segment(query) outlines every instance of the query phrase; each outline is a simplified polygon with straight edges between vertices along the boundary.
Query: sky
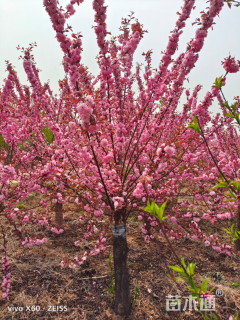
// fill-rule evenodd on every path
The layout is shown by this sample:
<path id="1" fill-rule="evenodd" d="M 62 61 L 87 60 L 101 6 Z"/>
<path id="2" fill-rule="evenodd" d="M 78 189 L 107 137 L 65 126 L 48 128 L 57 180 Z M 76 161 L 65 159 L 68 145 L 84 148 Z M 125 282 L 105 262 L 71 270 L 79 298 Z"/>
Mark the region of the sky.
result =
<path id="1" fill-rule="evenodd" d="M 41 0 L 0 0 L 0 85 L 3 86 L 3 81 L 7 76 L 5 60 L 9 60 L 17 72 L 20 82 L 24 85 L 29 84 L 21 61 L 17 58 L 22 54 L 15 47 L 28 47 L 30 43 L 36 42 L 37 46 L 33 51 L 37 67 L 41 70 L 40 77 L 42 84 L 50 80 L 50 85 L 55 95 L 59 93 L 58 80 L 64 78 L 64 70 L 61 64 L 63 53 L 55 37 L 55 32 L 52 27 L 51 22 Z M 134 67 L 137 62 L 144 63 L 143 53 L 151 49 L 153 53 L 152 58 L 152 66 L 157 69 L 162 55 L 161 51 L 165 51 L 168 41 L 170 31 L 174 29 L 178 16 L 176 12 L 180 10 L 183 0 L 104 0 L 107 6 L 107 30 L 114 36 L 118 36 L 121 18 L 126 18 L 133 11 L 134 15 L 147 31 L 136 50 L 134 58 Z M 240 25 L 240 7 L 231 9 L 225 4 L 219 16 L 215 18 L 216 25 L 209 32 L 195 67 L 189 75 L 189 82 L 185 80 L 184 87 L 191 90 L 198 84 L 204 86 L 200 92 L 198 102 L 201 102 L 207 91 L 210 91 L 215 78 L 225 74 L 220 62 L 230 54 L 240 61 L 240 39 L 239 35 Z M 98 75 L 99 69 L 95 59 L 98 52 L 95 31 L 91 28 L 94 24 L 94 11 L 92 7 L 92 0 L 86 0 L 79 6 L 75 5 L 76 13 L 68 19 L 68 24 L 72 26 L 74 32 L 81 32 L 83 45 L 82 63 L 87 66 L 93 75 Z M 174 57 L 178 56 L 181 52 L 185 52 L 187 43 L 194 37 L 197 25 L 191 26 L 196 18 L 200 17 L 200 12 L 208 6 L 205 0 L 197 0 L 195 9 L 183 29 L 183 33 L 180 37 L 179 48 Z M 224 89 L 225 96 L 229 103 L 233 102 L 234 96 L 240 95 L 240 72 L 235 74 L 229 74 Z M 216 101 L 210 109 L 214 114 L 218 112 L 219 107 Z M 65 7 L 71 0 L 60 0 L 60 5 Z M 186 100 L 185 93 L 180 101 L 179 111 Z"/>

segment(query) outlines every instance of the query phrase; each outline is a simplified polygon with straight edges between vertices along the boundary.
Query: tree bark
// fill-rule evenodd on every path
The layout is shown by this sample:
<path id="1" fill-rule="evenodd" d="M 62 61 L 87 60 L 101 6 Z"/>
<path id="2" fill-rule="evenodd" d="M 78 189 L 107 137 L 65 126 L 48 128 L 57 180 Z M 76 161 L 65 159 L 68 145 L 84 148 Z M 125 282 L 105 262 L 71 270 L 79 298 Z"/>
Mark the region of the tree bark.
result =
<path id="1" fill-rule="evenodd" d="M 61 227 L 63 224 L 63 204 L 58 202 L 58 199 L 57 202 L 55 204 L 55 222 L 58 227 Z M 57 186 L 59 186 L 61 182 L 62 181 L 57 181 Z M 57 187 L 56 193 L 59 193 L 60 191 Z"/>
<path id="2" fill-rule="evenodd" d="M 240 231 L 240 196 L 239 194 L 237 200 L 238 204 L 237 219 L 236 230 L 239 231 Z M 239 239 L 235 241 L 235 249 L 238 251 L 240 251 L 240 239 Z"/>
<path id="3" fill-rule="evenodd" d="M 126 237 L 120 237 L 118 238 L 114 237 L 113 242 L 114 269 L 115 277 L 115 303 L 114 307 L 115 313 L 121 316 L 128 316 L 130 312 L 130 301 L 129 280 L 129 276 L 127 264 L 127 256 L 129 249 L 128 249 Z"/>
<path id="4" fill-rule="evenodd" d="M 115 284 L 115 299 L 114 310 L 117 315 L 124 316 L 128 316 L 130 313 L 130 297 L 129 280 L 129 276 L 127 262 L 127 257 L 129 249 L 127 244 L 126 233 L 126 208 L 122 208 L 116 211 L 114 215 L 115 223 L 115 231 L 113 231 L 113 254 L 114 262 Z M 116 226 L 121 227 L 124 232 L 116 233 L 117 229 Z"/>
<path id="5" fill-rule="evenodd" d="M 63 204 L 58 202 L 56 202 L 55 207 L 55 222 L 59 228 L 60 227 L 63 225 Z"/>

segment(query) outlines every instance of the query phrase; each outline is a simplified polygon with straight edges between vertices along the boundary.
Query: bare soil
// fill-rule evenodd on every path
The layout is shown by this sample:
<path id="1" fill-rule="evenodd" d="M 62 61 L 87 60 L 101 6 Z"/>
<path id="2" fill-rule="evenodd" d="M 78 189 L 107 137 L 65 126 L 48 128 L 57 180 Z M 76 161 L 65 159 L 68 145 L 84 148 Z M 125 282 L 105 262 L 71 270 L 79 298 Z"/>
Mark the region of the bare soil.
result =
<path id="1" fill-rule="evenodd" d="M 45 319 L 67 319 L 72 320 L 83 319 L 92 320 L 123 319 L 113 313 L 113 298 L 107 289 L 111 287 L 111 276 L 108 257 L 112 254 L 112 235 L 107 237 L 106 250 L 103 254 L 90 257 L 84 265 L 78 266 L 73 270 L 69 268 L 61 268 L 60 263 L 63 257 L 72 258 L 79 255 L 82 251 L 93 248 L 94 242 L 81 242 L 79 247 L 74 246 L 74 241 L 80 239 L 85 230 L 81 230 L 75 213 L 65 212 L 66 216 L 64 223 L 66 228 L 63 234 L 57 235 L 38 226 L 31 227 L 46 234 L 47 239 L 46 244 L 25 248 L 11 238 L 9 229 L 8 242 L 8 250 L 11 267 L 11 290 L 9 296 L 9 301 L 0 300 L 0 319 Z M 159 234 L 150 245 L 145 242 L 141 228 L 142 224 L 134 219 L 129 219 L 127 227 L 127 238 L 129 249 L 128 260 L 132 306 L 131 315 L 127 319 L 131 320 L 198 319 L 203 319 L 203 316 L 194 310 L 190 312 L 187 306 L 186 311 L 176 312 L 166 310 L 166 295 L 181 295 L 181 304 L 183 309 L 185 301 L 184 297 L 189 296 L 190 292 L 183 281 L 174 282 L 165 274 L 172 273 L 168 266 L 177 265 L 165 239 Z M 214 292 L 221 287 L 224 296 L 215 296 L 217 314 L 222 319 L 227 320 L 230 314 L 235 315 L 240 308 L 240 255 L 227 256 L 219 253 L 204 245 L 198 240 L 183 239 L 172 242 L 177 254 L 187 261 L 196 263 L 196 282 L 202 282 L 209 277 L 209 289 L 214 287 Z M 215 225 L 206 222 L 205 231 L 217 232 L 220 239 L 229 242 L 221 227 L 229 227 L 229 222 L 218 221 Z M 21 307 L 20 311 L 15 308 Z"/>

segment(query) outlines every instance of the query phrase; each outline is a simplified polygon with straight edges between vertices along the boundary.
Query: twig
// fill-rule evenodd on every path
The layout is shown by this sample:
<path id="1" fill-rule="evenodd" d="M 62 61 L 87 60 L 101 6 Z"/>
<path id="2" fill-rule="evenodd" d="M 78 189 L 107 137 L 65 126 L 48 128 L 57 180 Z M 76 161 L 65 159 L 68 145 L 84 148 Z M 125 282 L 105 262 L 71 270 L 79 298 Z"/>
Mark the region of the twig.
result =
<path id="1" fill-rule="evenodd" d="M 110 275 L 105 275 L 103 276 L 94 277 L 88 278 L 80 278 L 77 280 L 90 280 L 95 279 L 108 277 Z"/>

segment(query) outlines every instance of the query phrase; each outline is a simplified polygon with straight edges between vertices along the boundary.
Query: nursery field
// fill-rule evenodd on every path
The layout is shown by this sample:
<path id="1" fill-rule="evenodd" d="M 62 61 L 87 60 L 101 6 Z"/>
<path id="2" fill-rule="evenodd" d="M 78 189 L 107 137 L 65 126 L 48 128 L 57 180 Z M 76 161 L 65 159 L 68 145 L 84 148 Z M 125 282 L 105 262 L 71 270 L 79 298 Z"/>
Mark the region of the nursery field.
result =
<path id="1" fill-rule="evenodd" d="M 113 309 L 114 293 L 112 250 L 112 235 L 107 236 L 105 252 L 97 256 L 89 257 L 86 263 L 74 269 L 60 267 L 60 262 L 65 257 L 73 257 L 81 251 L 90 249 L 94 241 L 82 242 L 76 248 L 74 241 L 83 236 L 83 229 L 76 218 L 75 206 L 64 205 L 64 233 L 58 235 L 38 226 L 31 226 L 33 234 L 44 233 L 47 239 L 44 245 L 27 248 L 11 240 L 11 230 L 8 231 L 9 242 L 8 246 L 12 277 L 11 284 L 11 289 L 8 302 L 0 301 L 0 319 L 70 319 L 74 320 L 81 319 L 93 320 L 122 319 L 160 320 L 167 319 L 202 319 L 202 315 L 194 310 L 190 311 L 188 304 L 183 312 L 185 301 L 184 297 L 188 297 L 189 293 L 184 282 L 180 280 L 175 283 L 165 275 L 171 272 L 168 266 L 175 265 L 175 259 L 168 246 L 163 236 L 157 234 L 154 240 L 147 244 L 144 240 L 144 236 L 141 230 L 141 222 L 137 219 L 129 219 L 127 225 L 127 239 L 129 248 L 128 259 L 128 264 L 130 279 L 131 303 L 131 315 L 127 317 L 116 316 Z M 208 286 L 214 289 L 215 299 L 215 307 L 221 319 L 228 319 L 228 315 L 236 313 L 240 308 L 240 256 L 235 254 L 231 256 L 220 254 L 210 247 L 206 247 L 201 241 L 193 239 L 173 240 L 172 243 L 178 255 L 185 258 L 185 260 L 196 264 L 196 283 L 202 282 L 207 278 L 209 279 Z M 228 241 L 228 237 L 222 228 L 231 226 L 231 221 L 223 223 L 218 221 L 213 225 L 207 220 L 199 225 L 205 232 L 216 233 L 224 243 Z M 177 295 L 181 297 L 181 311 L 166 311 L 166 301 L 168 295 Z M 37 192 L 24 201 L 27 207 L 33 207 L 37 196 Z M 223 294 L 217 297 L 218 288 L 222 290 Z M 181 202 L 180 196 L 177 202 Z"/>

